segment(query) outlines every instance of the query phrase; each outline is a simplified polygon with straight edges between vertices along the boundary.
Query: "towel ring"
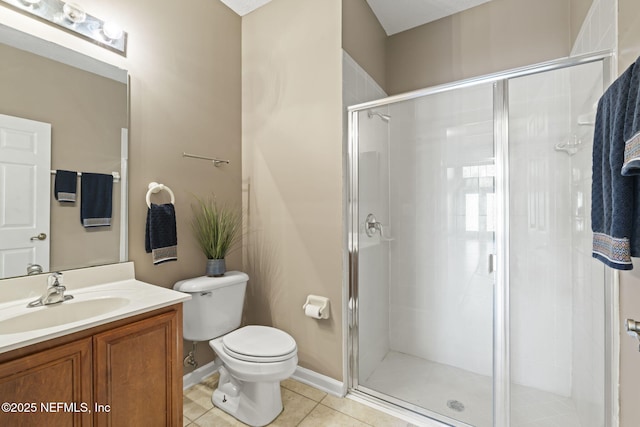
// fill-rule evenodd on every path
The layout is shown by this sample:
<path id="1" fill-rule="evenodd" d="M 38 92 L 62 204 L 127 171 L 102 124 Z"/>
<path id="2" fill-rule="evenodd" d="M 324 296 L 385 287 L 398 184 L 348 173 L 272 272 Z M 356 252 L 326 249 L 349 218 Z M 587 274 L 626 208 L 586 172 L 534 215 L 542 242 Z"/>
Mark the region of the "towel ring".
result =
<path id="1" fill-rule="evenodd" d="M 148 207 L 151 208 L 151 204 L 150 199 L 152 193 L 154 194 L 159 192 L 163 190 L 167 191 L 170 195 L 172 205 L 175 204 L 175 198 L 174 194 L 170 188 L 162 184 L 155 182 L 151 182 L 148 186 L 148 191 L 146 194 L 146 202 Z"/>

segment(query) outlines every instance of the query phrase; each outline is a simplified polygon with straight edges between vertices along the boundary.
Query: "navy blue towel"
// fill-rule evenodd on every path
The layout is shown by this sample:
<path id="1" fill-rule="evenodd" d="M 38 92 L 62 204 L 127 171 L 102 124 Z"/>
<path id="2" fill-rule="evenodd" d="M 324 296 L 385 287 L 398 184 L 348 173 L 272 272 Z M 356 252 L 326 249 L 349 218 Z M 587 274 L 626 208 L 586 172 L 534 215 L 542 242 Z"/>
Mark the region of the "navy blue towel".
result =
<path id="1" fill-rule="evenodd" d="M 640 128 L 640 57 L 609 87 L 599 101 L 595 124 L 593 150 L 592 206 L 591 217 L 592 221 L 593 243 L 592 255 L 610 267 L 622 270 L 629 270 L 633 268 L 631 257 L 640 256 Z"/>
<path id="2" fill-rule="evenodd" d="M 76 202 L 77 182 L 77 171 L 57 170 L 55 175 L 54 192 L 55 199 L 61 202 Z"/>
<path id="3" fill-rule="evenodd" d="M 111 226 L 112 208 L 113 175 L 82 172 L 81 181 L 81 224 L 85 227 Z"/>
<path id="4" fill-rule="evenodd" d="M 640 175 L 640 59 L 639 57 L 629 69 L 631 73 L 626 105 L 626 112 L 624 126 L 624 160 L 622 168 L 622 175 L 627 176 Z"/>
<path id="5" fill-rule="evenodd" d="M 145 239 L 145 249 L 147 253 L 152 253 L 153 263 L 158 264 L 169 261 L 177 260 L 177 238 L 175 208 L 172 203 L 159 205 L 152 203 L 147 213 Z"/>

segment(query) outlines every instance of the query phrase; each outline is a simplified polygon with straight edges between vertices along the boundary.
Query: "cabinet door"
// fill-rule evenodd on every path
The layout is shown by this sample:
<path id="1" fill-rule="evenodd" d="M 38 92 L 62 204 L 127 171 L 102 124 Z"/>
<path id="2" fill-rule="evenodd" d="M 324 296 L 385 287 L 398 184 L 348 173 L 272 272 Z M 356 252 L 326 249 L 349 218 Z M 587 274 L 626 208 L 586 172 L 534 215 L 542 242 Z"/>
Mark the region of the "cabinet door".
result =
<path id="1" fill-rule="evenodd" d="M 94 361 L 95 401 L 97 405 L 103 405 L 104 411 L 94 411 L 94 425 L 118 427 L 123 426 L 175 426 L 182 424 L 182 379 L 178 351 L 181 347 L 181 338 L 178 331 L 178 313 L 173 311 L 114 329 L 94 336 Z"/>
<path id="2" fill-rule="evenodd" d="M 50 427 L 91 426 L 92 395 L 91 338 L 87 338 L 0 364 L 0 403 L 8 402 L 10 406 L 3 405 L 0 415 L 0 426 L 45 426 Z M 5 412 L 6 408 L 16 412 Z"/>

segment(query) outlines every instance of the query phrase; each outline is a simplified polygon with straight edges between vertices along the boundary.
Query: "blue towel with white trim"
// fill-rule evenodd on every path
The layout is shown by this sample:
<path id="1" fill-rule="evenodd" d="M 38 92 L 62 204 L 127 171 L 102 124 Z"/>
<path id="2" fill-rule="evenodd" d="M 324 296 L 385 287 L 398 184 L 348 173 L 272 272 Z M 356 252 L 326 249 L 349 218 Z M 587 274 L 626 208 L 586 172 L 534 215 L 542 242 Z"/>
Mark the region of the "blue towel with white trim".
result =
<path id="1" fill-rule="evenodd" d="M 633 268 L 631 257 L 640 257 L 640 57 L 607 90 L 599 101 L 595 124 L 593 150 L 592 209 L 591 213 L 593 237 L 592 256 L 614 269 L 629 270 Z"/>
<path id="2" fill-rule="evenodd" d="M 77 171 L 60 170 L 56 170 L 54 186 L 54 198 L 60 202 L 70 202 L 75 203 L 77 190 Z"/>
<path id="3" fill-rule="evenodd" d="M 631 73 L 629 80 L 629 88 L 626 103 L 626 111 L 624 125 L 624 159 L 622 167 L 622 175 L 627 176 L 640 175 L 640 56 L 636 61 L 627 71 Z"/>
<path id="4" fill-rule="evenodd" d="M 152 203 L 147 213 L 145 236 L 145 252 L 152 253 L 153 263 L 155 265 L 169 261 L 173 261 L 177 260 L 177 236 L 175 207 L 172 203 L 158 205 Z"/>
<path id="5" fill-rule="evenodd" d="M 81 181 L 81 223 L 86 228 L 90 227 L 111 226 L 112 210 L 113 175 L 101 174 L 82 172 Z"/>

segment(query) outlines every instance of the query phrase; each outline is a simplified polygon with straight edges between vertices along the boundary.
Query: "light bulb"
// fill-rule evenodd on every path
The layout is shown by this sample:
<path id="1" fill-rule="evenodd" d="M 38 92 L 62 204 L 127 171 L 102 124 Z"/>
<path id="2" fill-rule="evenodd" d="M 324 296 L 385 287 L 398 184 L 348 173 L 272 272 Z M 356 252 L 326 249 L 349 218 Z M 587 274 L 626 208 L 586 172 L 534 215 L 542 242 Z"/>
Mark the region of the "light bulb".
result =
<path id="1" fill-rule="evenodd" d="M 86 13 L 82 7 L 74 3 L 65 3 L 63 7 L 63 11 L 66 18 L 75 24 L 83 23 L 86 19 Z"/>
<path id="2" fill-rule="evenodd" d="M 114 22 L 105 22 L 103 26 L 102 31 L 105 37 L 110 40 L 118 40 L 122 37 L 124 32 L 122 28 L 118 24 Z"/>

